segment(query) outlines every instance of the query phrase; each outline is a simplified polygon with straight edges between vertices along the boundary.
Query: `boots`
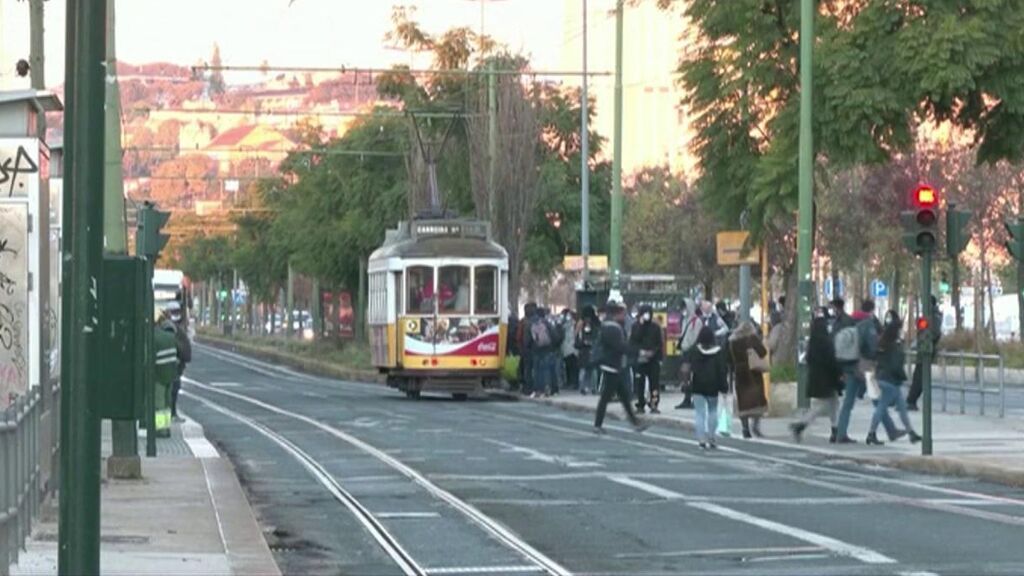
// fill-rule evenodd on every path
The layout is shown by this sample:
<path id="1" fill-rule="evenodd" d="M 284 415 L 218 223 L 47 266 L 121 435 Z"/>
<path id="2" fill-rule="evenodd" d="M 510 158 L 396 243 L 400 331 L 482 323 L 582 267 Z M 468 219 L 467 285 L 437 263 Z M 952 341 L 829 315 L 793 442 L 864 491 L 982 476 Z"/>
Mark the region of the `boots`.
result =
<path id="1" fill-rule="evenodd" d="M 795 442 L 800 443 L 802 440 L 802 434 L 806 427 L 803 423 L 798 422 L 790 424 L 789 428 Z"/>
<path id="2" fill-rule="evenodd" d="M 922 437 L 915 432 L 913 431 L 908 431 L 908 435 L 909 439 L 912 444 L 916 444 L 922 440 Z"/>
<path id="3" fill-rule="evenodd" d="M 880 441 L 877 437 L 876 433 L 872 432 L 867 435 L 866 444 L 871 445 L 879 446 L 884 445 L 884 442 Z"/>
<path id="4" fill-rule="evenodd" d="M 831 434 L 829 439 L 829 443 L 834 445 L 837 441 L 837 427 L 831 427 Z"/>

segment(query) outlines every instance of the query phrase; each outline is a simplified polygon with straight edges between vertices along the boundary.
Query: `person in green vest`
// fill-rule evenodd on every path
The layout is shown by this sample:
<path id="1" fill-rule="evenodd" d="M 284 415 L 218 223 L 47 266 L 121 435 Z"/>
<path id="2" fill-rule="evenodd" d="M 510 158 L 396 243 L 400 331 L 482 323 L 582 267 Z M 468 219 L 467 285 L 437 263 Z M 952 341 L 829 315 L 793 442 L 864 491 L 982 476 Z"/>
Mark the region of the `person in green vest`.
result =
<path id="1" fill-rule="evenodd" d="M 155 397 L 155 429 L 158 436 L 169 437 L 172 419 L 171 406 L 171 393 L 173 384 L 178 375 L 178 355 L 175 328 L 166 311 L 161 311 L 154 326 L 155 378 L 154 384 L 156 388 Z"/>

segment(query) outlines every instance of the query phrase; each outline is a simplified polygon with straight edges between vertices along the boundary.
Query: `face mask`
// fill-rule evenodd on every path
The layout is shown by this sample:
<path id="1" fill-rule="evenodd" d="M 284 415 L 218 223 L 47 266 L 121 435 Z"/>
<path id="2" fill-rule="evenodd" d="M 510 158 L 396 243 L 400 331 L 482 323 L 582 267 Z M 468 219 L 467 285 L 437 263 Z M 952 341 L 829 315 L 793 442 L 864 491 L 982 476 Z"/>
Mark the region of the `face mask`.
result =
<path id="1" fill-rule="evenodd" d="M 649 313 L 647 313 L 643 315 L 643 320 L 646 322 L 650 322 L 652 319 L 652 315 Z"/>

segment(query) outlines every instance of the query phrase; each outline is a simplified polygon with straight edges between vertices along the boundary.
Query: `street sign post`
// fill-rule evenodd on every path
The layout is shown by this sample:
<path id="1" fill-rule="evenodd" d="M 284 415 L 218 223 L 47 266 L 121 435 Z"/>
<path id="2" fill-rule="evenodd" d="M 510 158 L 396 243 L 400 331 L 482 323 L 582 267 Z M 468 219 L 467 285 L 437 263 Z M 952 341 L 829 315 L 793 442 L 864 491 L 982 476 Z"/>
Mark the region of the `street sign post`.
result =
<path id="1" fill-rule="evenodd" d="M 871 284 L 871 292 L 872 298 L 876 299 L 889 298 L 889 290 L 887 285 L 882 281 L 876 278 Z"/>
<path id="2" fill-rule="evenodd" d="M 760 250 L 756 247 L 748 247 L 747 243 L 750 235 L 747 231 L 726 231 L 716 234 L 716 250 L 717 262 L 719 266 L 729 266 L 756 265 L 760 264 Z"/>

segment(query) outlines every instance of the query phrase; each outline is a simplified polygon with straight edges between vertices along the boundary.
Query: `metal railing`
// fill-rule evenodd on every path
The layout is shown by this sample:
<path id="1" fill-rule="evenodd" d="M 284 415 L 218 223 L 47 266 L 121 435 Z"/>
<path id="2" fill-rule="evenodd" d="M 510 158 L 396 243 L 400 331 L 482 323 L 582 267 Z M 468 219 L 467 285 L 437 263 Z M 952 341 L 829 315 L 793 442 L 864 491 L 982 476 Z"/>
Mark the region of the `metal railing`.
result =
<path id="1" fill-rule="evenodd" d="M 42 494 L 39 437 L 42 408 L 42 392 L 37 386 L 29 391 L 27 395 L 18 397 L 8 408 L 0 412 L 0 575 L 7 576 L 12 564 L 17 562 L 19 550 L 24 548 L 26 540 L 30 534 L 33 520 L 39 515 Z"/>
<path id="2" fill-rule="evenodd" d="M 959 414 L 967 414 L 967 397 L 977 395 L 980 415 L 985 415 L 990 397 L 994 397 L 999 418 L 1005 417 L 1005 406 L 1006 402 L 1005 389 L 1006 374 L 1004 360 L 1001 355 L 992 355 L 964 352 L 950 352 L 944 351 L 937 354 L 933 362 L 932 375 L 933 407 L 938 400 L 943 412 L 949 411 L 951 393 L 953 403 L 959 402 Z M 908 355 L 908 375 L 912 374 L 916 360 L 916 352 L 910 351 Z"/>

